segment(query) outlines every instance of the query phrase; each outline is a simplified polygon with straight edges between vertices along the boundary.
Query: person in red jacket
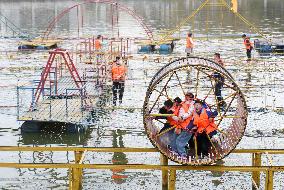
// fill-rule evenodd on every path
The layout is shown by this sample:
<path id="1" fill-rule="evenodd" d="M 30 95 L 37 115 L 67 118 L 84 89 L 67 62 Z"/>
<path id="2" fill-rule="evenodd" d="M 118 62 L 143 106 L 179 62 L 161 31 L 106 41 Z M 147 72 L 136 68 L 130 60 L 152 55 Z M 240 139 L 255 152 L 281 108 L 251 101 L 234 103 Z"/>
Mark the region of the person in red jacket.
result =
<path id="1" fill-rule="evenodd" d="M 247 59 L 248 57 L 247 61 L 251 61 L 251 52 L 253 48 L 253 46 L 251 42 L 250 41 L 249 37 L 246 36 L 246 34 L 243 34 L 242 37 L 244 41 L 244 44 L 246 49 Z"/>
<path id="2" fill-rule="evenodd" d="M 194 43 L 192 37 L 192 33 L 188 33 L 187 35 L 186 42 L 186 49 L 185 50 L 187 54 L 187 56 L 190 56 L 191 52 L 192 54 L 193 52 Z"/>
<path id="3" fill-rule="evenodd" d="M 115 60 L 111 70 L 112 76 L 113 86 L 112 84 L 113 100 L 113 105 L 117 106 L 116 105 L 117 99 L 117 94 L 119 94 L 119 102 L 121 105 L 124 91 L 125 83 L 125 82 L 127 70 L 126 66 L 121 64 L 120 59 L 120 57 L 116 57 L 116 60 Z"/>

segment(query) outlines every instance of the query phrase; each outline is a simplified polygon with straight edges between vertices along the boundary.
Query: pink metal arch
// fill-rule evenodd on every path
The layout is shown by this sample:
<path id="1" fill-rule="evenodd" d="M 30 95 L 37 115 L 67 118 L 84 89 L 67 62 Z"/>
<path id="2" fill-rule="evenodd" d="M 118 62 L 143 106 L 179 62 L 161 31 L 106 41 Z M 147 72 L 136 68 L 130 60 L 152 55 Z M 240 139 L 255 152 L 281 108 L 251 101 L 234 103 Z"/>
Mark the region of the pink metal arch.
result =
<path id="1" fill-rule="evenodd" d="M 134 18 L 143 28 L 146 34 L 150 40 L 153 40 L 153 34 L 151 29 L 144 23 L 143 18 L 138 15 L 132 10 L 125 6 L 115 1 L 111 0 L 87 0 L 82 3 L 77 4 L 64 10 L 55 17 L 49 24 L 46 30 L 43 35 L 42 39 L 48 39 L 49 34 L 50 34 L 54 27 L 57 22 L 67 13 L 74 8 L 78 7 L 85 4 L 94 3 L 101 3 L 113 5 L 117 5 L 118 9 L 124 11 Z"/>

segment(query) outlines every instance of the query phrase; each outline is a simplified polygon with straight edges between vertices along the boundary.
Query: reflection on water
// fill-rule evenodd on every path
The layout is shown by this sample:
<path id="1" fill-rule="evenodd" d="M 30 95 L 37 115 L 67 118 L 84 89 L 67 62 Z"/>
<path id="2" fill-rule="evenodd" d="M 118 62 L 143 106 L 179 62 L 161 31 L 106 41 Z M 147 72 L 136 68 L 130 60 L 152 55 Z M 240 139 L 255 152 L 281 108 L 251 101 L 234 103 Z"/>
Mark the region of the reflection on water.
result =
<path id="1" fill-rule="evenodd" d="M 123 135 L 127 134 L 126 133 L 125 131 L 118 129 L 114 131 L 112 131 L 113 140 L 112 143 L 112 147 L 117 148 L 123 148 L 124 146 L 123 139 Z M 126 181 L 127 175 L 125 174 L 124 173 L 125 170 L 121 169 L 112 169 L 112 178 L 115 183 L 120 184 Z M 115 152 L 113 155 L 112 159 L 112 163 L 115 164 L 121 165 L 129 163 L 128 162 L 128 161 L 125 153 L 119 152 Z"/>
<path id="2" fill-rule="evenodd" d="M 152 147 L 144 131 L 142 120 L 142 115 L 140 111 L 129 112 L 125 110 L 113 110 L 107 109 L 97 110 L 93 114 L 96 125 L 85 133 L 77 134 L 69 134 L 58 131 L 29 134 L 21 134 L 15 115 L 5 115 L 8 111 L 1 109 L 0 127 L 1 145 L 51 146 L 70 145 L 104 147 Z M 259 110 L 266 104 L 272 104 L 273 95 L 277 98 L 277 106 L 283 107 L 283 63 L 262 64 L 262 61 L 255 63 L 230 63 L 231 60 L 240 60 L 246 56 L 241 39 L 220 41 L 210 38 L 206 41 L 196 40 L 195 53 L 204 52 L 213 55 L 215 51 L 220 51 L 227 63 L 226 67 L 233 75 L 237 83 L 244 87 L 253 85 L 253 88 L 244 88 L 249 107 Z M 79 2 L 74 0 L 54 1 L 43 1 L 20 0 L 16 1 L 0 1 L 0 12 L 7 17 L 17 26 L 31 34 L 40 35 L 46 28 L 49 21 L 63 10 Z M 47 62 L 44 57 L 45 53 L 12 54 L 4 52 L 0 55 L 1 69 L 0 67 L 1 105 L 16 105 L 14 89 L 17 83 L 27 82 L 39 78 L 42 65 Z M 162 29 L 172 29 L 202 3 L 200 0 L 157 0 L 153 1 L 145 0 L 120 0 L 119 2 L 135 10 L 154 31 L 158 33 Z M 249 123 L 245 137 L 240 143 L 239 148 L 284 148 L 283 135 L 284 116 L 265 109 L 268 112 L 250 112 Z M 0 177 L 0 187 L 4 189 L 66 189 L 68 181 L 68 174 L 66 170 L 56 169 L 11 169 L 7 172 L 1 168 Z M 238 12 L 264 31 L 275 37 L 284 38 L 284 0 L 278 0 L 268 1 L 264 0 L 239 0 Z M 222 12 L 218 8 L 205 9 L 191 22 L 182 28 L 181 37 L 189 30 L 193 30 L 194 35 L 204 35 L 208 32 L 213 35 L 229 35 L 239 36 L 242 32 L 250 33 L 250 29 L 232 14 Z M 90 172 L 87 176 L 92 185 L 97 185 L 95 189 L 112 189 L 113 185 L 119 189 L 138 189 L 137 184 L 143 185 L 144 189 L 160 189 L 160 172 L 152 172 L 135 174 L 121 170 Z M 164 63 L 152 63 L 147 60 L 143 61 L 129 60 L 129 73 L 123 102 L 125 107 L 142 107 L 145 92 L 150 79 Z M 250 181 L 249 176 L 214 172 L 201 172 L 204 178 L 198 178 L 196 173 L 187 172 L 183 174 L 184 180 L 179 185 L 180 189 L 192 188 L 207 189 L 249 189 L 250 185 L 237 183 L 239 181 Z M 80 30 L 81 35 L 86 36 L 101 33 L 111 33 L 110 9 L 103 5 L 82 6 L 83 18 L 83 24 Z M 45 152 L 25 153 L 21 152 L 16 155 L 8 153 L 1 154 L 0 159 L 6 161 L 7 159 L 22 163 L 27 162 L 68 162 L 73 160 L 74 154 Z M 72 10 L 69 15 L 65 15 L 52 33 L 53 36 L 77 37 L 78 28 L 77 10 Z M 155 159 L 146 154 L 127 156 L 123 153 L 112 153 L 107 156 L 98 155 L 115 164 L 124 164 L 131 163 L 133 158 L 135 163 L 157 163 Z M 132 36 L 145 36 L 136 22 L 127 15 L 120 13 L 121 29 L 124 33 L 131 32 Z M 15 39 L 1 39 L 0 51 L 16 50 L 19 42 Z M 176 44 L 176 55 L 184 55 L 184 42 L 182 41 Z M 106 108 L 111 100 L 110 92 L 106 91 L 106 95 L 100 105 Z M 1 35 L 5 36 L 7 32 L 4 24 L 0 24 Z M 238 164 L 242 158 L 238 157 L 231 163 Z M 232 188 L 222 185 L 232 183 L 237 181 Z M 62 46 L 69 45 L 73 41 L 65 41 Z M 187 83 L 191 83 L 192 76 L 188 75 Z M 262 103 L 265 99 L 263 93 L 267 94 L 267 102 Z M 97 162 L 93 158 L 87 161 L 91 163 Z M 205 187 L 197 185 L 207 183 L 209 185 Z M 283 189 L 276 180 L 278 189 Z M 12 108 L 8 112 L 16 113 Z M 272 83 L 276 89 L 270 88 Z M 7 174 L 9 179 L 5 178 L 4 174 Z M 194 179 L 194 185 L 190 179 Z M 277 61 L 278 58 L 271 58 Z"/>
<path id="3" fill-rule="evenodd" d="M 31 145 L 29 144 L 37 145 L 54 144 L 75 145 L 87 145 L 87 141 L 91 138 L 91 130 L 88 130 L 84 132 L 78 133 L 67 133 L 64 131 L 56 129 L 50 130 L 42 130 L 41 132 L 35 133 L 21 133 L 20 138 L 18 142 L 23 145 Z"/>

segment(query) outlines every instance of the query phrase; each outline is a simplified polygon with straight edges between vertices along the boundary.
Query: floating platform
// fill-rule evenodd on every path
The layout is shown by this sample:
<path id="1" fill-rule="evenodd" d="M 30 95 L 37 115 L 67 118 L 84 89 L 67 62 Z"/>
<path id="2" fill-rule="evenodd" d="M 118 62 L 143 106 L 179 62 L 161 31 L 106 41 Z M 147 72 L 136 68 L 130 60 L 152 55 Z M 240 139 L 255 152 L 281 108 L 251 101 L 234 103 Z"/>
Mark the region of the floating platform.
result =
<path id="1" fill-rule="evenodd" d="M 138 53 L 152 53 L 167 54 L 171 54 L 173 52 L 175 45 L 175 41 L 180 40 L 178 39 L 169 39 L 162 42 L 151 42 L 147 41 L 141 42 L 139 44 Z"/>
<path id="2" fill-rule="evenodd" d="M 107 83 L 109 76 L 107 72 L 103 73 L 99 72 L 98 70 L 94 71 L 92 65 L 82 65 L 75 67 L 72 59 L 67 51 L 60 49 L 49 51 L 50 56 L 45 67 L 43 69 L 40 80 L 36 80 L 31 87 L 17 87 L 17 108 L 18 121 L 25 121 L 21 128 L 25 132 L 39 132 L 44 125 L 54 123 L 52 124 L 60 123 L 60 125 L 52 125 L 54 128 L 61 127 L 61 124 L 68 124 L 66 129 L 70 132 L 79 132 L 84 131 L 86 126 L 92 122 L 93 113 L 96 106 L 100 102 L 111 88 Z M 65 61 L 61 64 L 56 64 L 56 58 L 60 57 Z M 97 79 L 102 79 L 101 83 L 98 83 Z"/>
<path id="3" fill-rule="evenodd" d="M 254 39 L 254 45 L 255 49 L 259 52 L 259 54 L 263 56 L 272 54 L 283 55 L 284 55 L 284 41 L 268 41 L 256 39 L 255 41 Z"/>
<path id="4" fill-rule="evenodd" d="M 19 50 L 48 50 L 53 49 L 58 47 L 58 42 L 59 44 L 60 40 L 48 40 L 36 39 L 32 39 L 34 40 L 29 40 L 20 42 L 19 46 L 18 47 Z"/>

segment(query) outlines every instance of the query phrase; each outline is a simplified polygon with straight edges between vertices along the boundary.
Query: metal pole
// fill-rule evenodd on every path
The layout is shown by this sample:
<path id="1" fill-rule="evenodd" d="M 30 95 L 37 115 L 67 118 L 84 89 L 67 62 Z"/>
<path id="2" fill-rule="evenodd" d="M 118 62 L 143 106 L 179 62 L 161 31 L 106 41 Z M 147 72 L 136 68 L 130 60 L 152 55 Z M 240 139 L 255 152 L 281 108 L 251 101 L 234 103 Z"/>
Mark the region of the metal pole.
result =
<path id="1" fill-rule="evenodd" d="M 168 170 L 162 170 L 162 190 L 168 190 Z M 160 164 L 164 166 L 167 166 L 168 164 L 168 159 L 165 155 L 161 154 L 160 155 Z"/>
<path id="2" fill-rule="evenodd" d="M 176 176 L 176 170 L 170 170 L 170 174 L 169 185 L 169 190 L 175 190 Z"/>
<path id="3" fill-rule="evenodd" d="M 266 175 L 265 186 L 265 190 L 273 190 L 273 181 L 274 171 L 272 171 L 268 170 L 267 172 L 266 170 Z"/>
<path id="4" fill-rule="evenodd" d="M 255 171 L 253 172 L 252 173 L 252 180 L 256 183 L 254 184 L 253 182 L 252 186 L 252 190 L 256 190 L 259 189 L 260 185 L 260 173 L 259 171 Z M 253 153 L 252 156 L 252 166 L 261 166 L 261 155 L 263 154 L 259 153 Z M 254 186 L 256 185 L 257 187 Z"/>
<path id="5" fill-rule="evenodd" d="M 74 190 L 78 190 L 82 189 L 82 168 L 73 168 L 72 179 L 73 180 L 72 185 Z M 79 164 L 82 158 L 83 152 L 81 151 L 74 151 L 75 157 L 75 163 L 78 164 Z"/>

